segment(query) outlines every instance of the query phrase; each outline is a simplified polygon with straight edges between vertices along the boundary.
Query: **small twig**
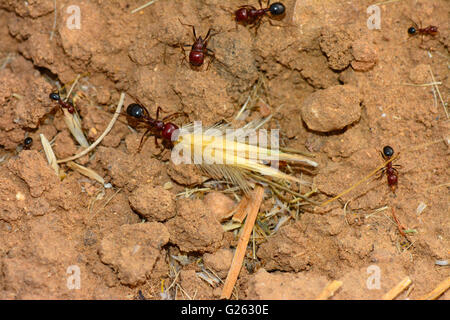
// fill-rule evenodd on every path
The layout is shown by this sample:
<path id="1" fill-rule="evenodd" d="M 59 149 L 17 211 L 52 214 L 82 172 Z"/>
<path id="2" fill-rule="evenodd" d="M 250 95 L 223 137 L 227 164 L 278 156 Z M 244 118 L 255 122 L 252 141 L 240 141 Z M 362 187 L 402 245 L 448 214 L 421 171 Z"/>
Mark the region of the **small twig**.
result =
<path id="1" fill-rule="evenodd" d="M 402 292 L 407 288 L 408 288 L 411 283 L 412 283 L 411 279 L 407 276 L 402 280 L 394 287 L 389 291 L 385 294 L 383 295 L 382 300 L 392 300 L 394 299 Z"/>
<path id="2" fill-rule="evenodd" d="M 427 294 L 418 299 L 420 300 L 434 300 L 436 299 L 446 291 L 450 286 L 450 277 L 448 277 L 435 288 L 434 290 Z"/>
<path id="3" fill-rule="evenodd" d="M 232 262 L 231 266 L 226 279 L 221 296 L 222 299 L 229 299 L 232 293 L 235 284 L 239 275 L 245 255 L 245 254 L 250 237 L 252 231 L 263 199 L 264 192 L 264 188 L 260 185 L 256 185 L 253 196 L 249 204 L 250 208 L 240 237 L 238 243 Z"/>
<path id="4" fill-rule="evenodd" d="M 87 154 L 93 150 L 103 139 L 110 131 L 119 116 L 124 102 L 125 95 L 126 94 L 122 93 L 115 113 L 108 126 L 103 133 L 90 147 L 75 155 L 71 157 L 57 161 L 57 163 L 62 163 L 75 160 Z"/>
<path id="5" fill-rule="evenodd" d="M 316 300 L 326 300 L 333 296 L 336 291 L 342 286 L 343 282 L 341 281 L 333 280 L 335 281 L 330 282 L 324 289 L 316 298 Z"/>

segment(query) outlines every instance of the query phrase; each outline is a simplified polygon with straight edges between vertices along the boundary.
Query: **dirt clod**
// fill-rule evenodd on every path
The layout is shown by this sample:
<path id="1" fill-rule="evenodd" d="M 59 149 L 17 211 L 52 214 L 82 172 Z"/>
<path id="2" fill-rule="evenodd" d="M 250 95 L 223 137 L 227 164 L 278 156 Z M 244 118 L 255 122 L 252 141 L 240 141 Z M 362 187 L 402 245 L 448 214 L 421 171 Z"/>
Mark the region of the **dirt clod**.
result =
<path id="1" fill-rule="evenodd" d="M 222 193 L 218 192 L 210 192 L 205 196 L 204 200 L 205 204 L 211 213 L 215 216 L 218 221 L 223 221 L 229 214 L 235 206 L 235 202 L 228 197 Z"/>
<path id="2" fill-rule="evenodd" d="M 121 283 L 132 286 L 134 286 L 145 281 L 146 277 L 150 275 L 157 260 L 160 259 L 160 248 L 167 243 L 169 239 L 169 234 L 165 226 L 160 223 L 153 222 L 128 225 L 123 225 L 104 238 L 100 244 L 99 254 L 102 262 L 111 266 L 118 274 Z"/>
<path id="3" fill-rule="evenodd" d="M 175 209 L 175 195 L 160 186 L 154 186 L 150 184 L 138 186 L 132 193 L 129 198 L 131 207 L 143 217 L 149 221 L 157 221 L 162 222 L 171 218 L 176 214 Z"/>
<path id="4" fill-rule="evenodd" d="M 181 251 L 188 252 L 213 252 L 217 250 L 221 243 L 224 234 L 222 227 L 213 214 L 212 215 L 201 200 L 196 200 L 180 199 L 177 203 L 177 216 L 165 223 L 170 233 L 170 241 L 174 243 L 179 247 Z"/>
<path id="5" fill-rule="evenodd" d="M 229 249 L 222 248 L 215 252 L 211 254 L 206 252 L 203 257 L 205 267 L 211 268 L 219 277 L 224 278 L 227 276 L 229 268 L 230 268 L 233 257 L 234 252 Z"/>
<path id="6" fill-rule="evenodd" d="M 353 123 L 359 119 L 361 115 L 361 99 L 358 89 L 350 85 L 343 85 L 341 86 L 335 86 L 322 90 L 317 91 L 310 95 L 304 102 L 301 109 L 302 115 L 302 119 L 311 130 L 322 132 L 327 132 L 339 130 Z"/>

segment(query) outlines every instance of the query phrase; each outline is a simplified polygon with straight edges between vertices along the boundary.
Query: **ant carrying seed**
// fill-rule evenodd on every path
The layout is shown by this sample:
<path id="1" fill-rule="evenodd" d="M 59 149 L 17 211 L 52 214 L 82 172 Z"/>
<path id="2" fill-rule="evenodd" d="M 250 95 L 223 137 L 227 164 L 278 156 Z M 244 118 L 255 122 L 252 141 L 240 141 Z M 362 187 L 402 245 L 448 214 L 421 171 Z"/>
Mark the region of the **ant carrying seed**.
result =
<path id="1" fill-rule="evenodd" d="M 285 6 L 280 2 L 275 2 L 269 6 L 270 0 L 267 1 L 267 7 L 263 9 L 261 0 L 258 0 L 261 9 L 257 9 L 250 5 L 246 5 L 242 6 L 234 12 L 235 19 L 238 23 L 242 23 L 245 25 L 251 25 L 255 27 L 257 31 L 262 20 L 262 17 L 269 13 L 271 17 L 279 16 L 280 18 L 285 12 Z"/>
<path id="2" fill-rule="evenodd" d="M 174 139 L 173 134 L 180 128 L 172 122 L 165 122 L 167 121 L 183 114 L 184 113 L 175 113 L 167 116 L 161 120 L 159 120 L 159 114 L 162 110 L 161 106 L 157 108 L 156 116 L 155 120 L 151 117 L 147 109 L 143 106 L 137 103 L 133 103 L 128 106 L 126 111 L 127 115 L 140 122 L 144 124 L 147 128 L 140 141 L 138 152 L 141 150 L 144 140 L 148 133 L 155 136 L 155 145 L 159 147 L 157 139 L 160 138 L 162 139 L 164 147 L 170 149 L 173 147 L 173 143 Z"/>
<path id="3" fill-rule="evenodd" d="M 211 58 L 208 64 L 207 69 L 208 70 L 211 63 L 215 59 L 215 55 L 213 51 L 207 48 L 208 42 L 210 38 L 217 34 L 211 34 L 212 28 L 209 29 L 204 39 L 201 36 L 197 37 L 195 27 L 192 25 L 183 23 L 179 20 L 182 25 L 188 26 L 192 27 L 193 32 L 194 42 L 192 45 L 186 44 L 181 47 L 184 53 L 185 52 L 184 47 L 191 47 L 191 50 L 189 54 L 189 61 L 190 65 L 194 67 L 198 67 L 202 66 L 204 62 L 205 56 L 210 56 Z M 185 60 L 185 54 L 184 57 Z"/>
<path id="4" fill-rule="evenodd" d="M 394 194 L 398 181 L 398 170 L 394 167 L 401 167 L 398 165 L 394 165 L 391 160 L 386 166 L 380 170 L 380 179 L 386 172 L 387 178 L 387 182 L 391 189 Z M 393 148 L 389 146 L 385 146 L 382 152 L 380 152 L 384 160 L 388 160 L 391 159 L 394 154 L 394 152 Z"/>
<path id="5" fill-rule="evenodd" d="M 70 114 L 73 114 L 75 111 L 73 104 L 67 101 L 62 100 L 59 94 L 57 93 L 51 93 L 49 96 L 50 99 L 58 102 L 58 103 L 62 108 L 66 108 Z"/>

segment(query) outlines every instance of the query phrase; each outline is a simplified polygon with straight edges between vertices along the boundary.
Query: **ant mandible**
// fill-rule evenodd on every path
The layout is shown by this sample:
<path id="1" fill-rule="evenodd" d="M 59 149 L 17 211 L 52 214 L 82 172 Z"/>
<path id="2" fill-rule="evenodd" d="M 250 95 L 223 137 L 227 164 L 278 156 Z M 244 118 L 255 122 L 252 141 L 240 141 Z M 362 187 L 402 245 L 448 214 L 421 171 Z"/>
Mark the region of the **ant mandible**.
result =
<path id="1" fill-rule="evenodd" d="M 140 152 L 145 138 L 149 132 L 155 137 L 155 145 L 159 147 L 157 139 L 160 138 L 163 140 L 163 146 L 169 149 L 173 148 L 173 143 L 174 133 L 180 128 L 172 122 L 165 122 L 167 121 L 182 114 L 183 113 L 175 113 L 167 116 L 161 120 L 159 120 L 159 114 L 162 109 L 161 107 L 157 107 L 156 118 L 154 119 L 150 116 L 148 111 L 145 107 L 141 105 L 136 103 L 131 103 L 127 108 L 126 112 L 128 116 L 130 116 L 146 125 L 147 129 L 141 138 L 138 150 Z"/>
<path id="2" fill-rule="evenodd" d="M 62 100 L 59 94 L 57 93 L 51 93 L 49 96 L 50 99 L 58 102 L 58 103 L 62 108 L 66 108 L 70 114 L 73 114 L 75 111 L 73 104 L 67 101 Z"/>
<path id="3" fill-rule="evenodd" d="M 215 59 L 215 55 L 213 51 L 207 48 L 208 42 L 211 37 L 216 34 L 211 34 L 212 28 L 209 29 L 204 39 L 201 36 L 197 37 L 196 34 L 195 26 L 181 22 L 181 20 L 179 20 L 182 25 L 188 26 L 192 27 L 194 39 L 194 43 L 192 45 L 188 44 L 184 45 L 181 47 L 184 53 L 184 47 L 192 47 L 189 56 L 189 62 L 191 66 L 195 67 L 199 67 L 203 65 L 206 54 L 212 58 L 208 64 L 207 69 L 208 70 L 211 62 Z"/>
<path id="4" fill-rule="evenodd" d="M 393 193 L 394 193 L 398 183 L 398 170 L 394 167 L 401 167 L 398 165 L 394 165 L 391 160 L 384 168 L 382 168 L 380 172 L 381 174 L 379 178 L 381 178 L 386 172 L 387 177 L 387 181 Z M 385 146 L 382 152 L 380 151 L 381 154 L 384 160 L 388 160 L 391 159 L 394 154 L 394 152 L 393 148 L 389 146 Z"/>
<path id="5" fill-rule="evenodd" d="M 258 0 L 261 9 L 257 9 L 250 5 L 245 5 L 240 7 L 240 9 L 236 10 L 234 14 L 235 15 L 235 19 L 238 23 L 242 23 L 245 25 L 252 25 L 256 26 L 256 32 L 259 27 L 261 20 L 263 16 L 270 12 L 271 16 L 282 16 L 285 12 L 285 6 L 280 2 L 275 2 L 269 6 L 270 0 L 267 1 L 267 7 L 263 9 L 261 0 Z"/>

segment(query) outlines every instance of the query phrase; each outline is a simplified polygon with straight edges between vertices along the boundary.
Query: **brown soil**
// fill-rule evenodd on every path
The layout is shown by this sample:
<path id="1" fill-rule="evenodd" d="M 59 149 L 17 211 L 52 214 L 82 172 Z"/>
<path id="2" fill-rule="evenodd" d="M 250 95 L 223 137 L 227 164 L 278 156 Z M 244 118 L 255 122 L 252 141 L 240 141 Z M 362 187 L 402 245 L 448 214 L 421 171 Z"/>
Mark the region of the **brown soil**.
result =
<path id="1" fill-rule="evenodd" d="M 203 279 L 213 272 L 224 281 L 239 237 L 232 231 L 224 231 L 221 224 L 235 205 L 235 199 L 218 192 L 198 192 L 187 198 L 175 195 L 204 180 L 192 166 L 171 165 L 168 151 L 160 158 L 151 157 L 160 151 L 149 138 L 140 153 L 136 153 L 142 132 L 131 132 L 124 122 L 118 122 L 94 153 L 77 161 L 99 173 L 113 187 L 105 187 L 64 166 L 66 177 L 61 181 L 47 163 L 38 135 L 43 134 L 52 141 L 57 158 L 65 158 L 80 150 L 64 124 L 62 113 L 48 97 L 58 82 L 63 85 L 84 74 L 76 89 L 76 104 L 88 139 L 93 142 L 108 125 L 122 90 L 127 94 L 125 105 L 139 100 L 154 114 L 160 105 L 166 113 L 187 112 L 190 121 L 201 120 L 206 125 L 234 117 L 260 76 L 266 77 L 265 99 L 269 104 L 252 110 L 251 118 L 272 113 L 271 127 L 281 129 L 285 146 L 316 153 L 321 168 L 309 177 L 321 191 L 316 202 L 338 194 L 383 163 L 379 151 L 388 144 L 401 154 L 398 187 L 394 195 L 384 179 L 370 179 L 324 209 L 306 207 L 268 238 L 250 247 L 233 297 L 252 299 L 312 299 L 333 279 L 344 282 L 332 299 L 378 299 L 407 275 L 412 279 L 413 287 L 398 297 L 415 299 L 429 292 L 450 275 L 450 268 L 435 263 L 450 258 L 449 171 L 449 121 L 431 86 L 408 86 L 432 82 L 428 65 L 432 69 L 445 103 L 450 93 L 449 60 L 449 2 L 444 0 L 404 0 L 381 5 L 381 30 L 368 30 L 366 9 L 374 1 L 286 0 L 287 16 L 271 24 L 265 19 L 258 31 L 236 25 L 229 13 L 246 1 L 184 0 L 159 1 L 133 15 L 135 1 L 77 1 L 81 14 L 81 30 L 67 28 L 69 0 L 58 0 L 55 28 L 53 1 L 0 1 L 0 282 L 0 299 L 137 299 L 140 291 L 147 299 L 219 299 L 222 283 L 211 277 L 209 283 Z M 205 35 L 210 26 L 219 32 L 208 44 L 218 60 L 195 71 L 185 62 L 179 44 L 192 43 L 191 29 L 178 21 L 196 25 L 197 35 Z M 440 33 L 434 38 L 408 37 L 409 18 L 439 27 Z M 381 269 L 380 289 L 368 290 L 368 267 L 374 265 Z M 71 265 L 80 268 L 80 289 L 67 288 Z M 392 218 L 392 209 L 405 229 L 415 229 L 406 245 Z M 26 136 L 34 138 L 31 150 L 21 150 Z M 273 208 L 272 198 L 266 197 L 261 212 Z M 416 210 L 421 202 L 427 206 L 419 215 Z M 450 299 L 448 291 L 440 299 Z"/>

